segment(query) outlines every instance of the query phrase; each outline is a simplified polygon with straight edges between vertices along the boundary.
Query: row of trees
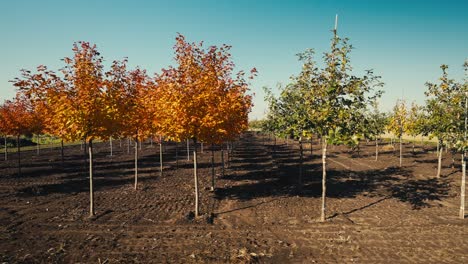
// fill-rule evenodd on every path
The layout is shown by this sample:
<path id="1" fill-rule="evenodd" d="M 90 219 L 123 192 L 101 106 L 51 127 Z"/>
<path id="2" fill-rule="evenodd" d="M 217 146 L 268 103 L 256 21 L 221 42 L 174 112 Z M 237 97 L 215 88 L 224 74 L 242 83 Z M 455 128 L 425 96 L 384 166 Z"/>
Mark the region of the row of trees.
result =
<path id="1" fill-rule="evenodd" d="M 375 140 L 376 148 L 375 159 L 378 160 L 379 140 L 382 134 L 390 133 L 400 139 L 400 167 L 402 163 L 402 136 L 406 134 L 414 138 L 419 135 L 437 138 L 439 163 L 436 177 L 440 177 L 442 153 L 443 148 L 449 146 L 453 149 L 462 153 L 463 172 L 465 171 L 465 162 L 464 153 L 467 147 L 466 134 L 466 126 L 468 89 L 466 80 L 462 83 L 458 83 L 448 77 L 446 64 L 441 66 L 443 72 L 439 84 L 425 83 L 428 88 L 426 93 L 427 99 L 424 107 L 413 104 L 409 108 L 403 100 L 398 100 L 392 112 L 386 113 L 379 111 L 377 100 L 382 94 L 379 88 L 383 86 L 379 76 L 375 76 L 370 69 L 362 76 L 353 75 L 349 55 L 352 48 L 347 39 L 338 38 L 335 28 L 330 51 L 323 55 L 325 67 L 319 68 L 314 59 L 314 51 L 310 49 L 297 55 L 303 64 L 301 72 L 296 76 L 291 77 L 291 83 L 279 88 L 280 92 L 277 98 L 269 88 L 265 89 L 269 107 L 266 119 L 262 124 L 262 129 L 278 136 L 295 137 L 299 143 L 300 167 L 302 168 L 303 152 L 302 142 L 304 137 L 311 139 L 315 135 L 320 138 L 322 149 L 322 199 L 321 220 L 325 221 L 326 195 L 326 169 L 328 145 L 346 144 L 359 150 L 359 144 L 363 139 Z M 465 177 L 463 173 L 462 182 L 462 204 L 459 217 L 464 217 L 464 182 Z M 298 188 L 302 187 L 302 169 L 300 169 L 298 177 Z M 464 66 L 466 72 L 468 68 L 468 61 Z"/>
<path id="2" fill-rule="evenodd" d="M 136 143 L 148 138 L 166 139 L 178 142 L 192 139 L 195 143 L 220 144 L 232 140 L 248 127 L 248 117 L 252 104 L 251 97 L 248 93 L 248 78 L 252 78 L 256 75 L 255 67 L 247 78 L 243 71 L 234 74 L 234 66 L 228 45 L 205 47 L 200 43 L 189 43 L 179 33 L 174 46 L 176 66 L 171 66 L 150 78 L 145 70 L 138 68 L 129 71 L 126 59 L 112 62 L 109 70 L 104 70 L 103 59 L 95 46 L 87 42 L 78 42 L 73 45 L 73 57 L 64 58 L 64 67 L 57 73 L 42 65 L 38 67 L 36 72 L 21 70 L 21 76 L 13 81 L 18 90 L 15 100 L 5 102 L 1 107 L 0 117 L 2 120 L 0 130 L 2 134 L 19 136 L 30 133 L 45 133 L 59 137 L 66 141 L 81 140 L 87 142 L 89 158 L 90 201 L 90 216 L 94 215 L 93 182 L 93 141 L 98 139 L 105 140 L 112 138 L 132 138 Z M 197 168 L 197 152 L 195 147 L 194 154 L 195 215 L 199 216 L 199 194 Z M 135 190 L 138 183 L 138 144 L 135 144 Z"/>

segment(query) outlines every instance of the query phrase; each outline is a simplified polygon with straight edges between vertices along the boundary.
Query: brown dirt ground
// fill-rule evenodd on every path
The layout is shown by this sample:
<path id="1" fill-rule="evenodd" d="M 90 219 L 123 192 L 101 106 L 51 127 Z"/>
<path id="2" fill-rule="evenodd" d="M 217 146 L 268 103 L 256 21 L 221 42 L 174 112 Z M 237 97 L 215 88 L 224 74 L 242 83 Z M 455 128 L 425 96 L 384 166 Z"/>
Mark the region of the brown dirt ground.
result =
<path id="1" fill-rule="evenodd" d="M 17 263 L 250 263 L 468 263 L 468 219 L 458 220 L 460 179 L 459 159 L 451 169 L 451 153 L 445 154 L 442 178 L 435 179 L 437 160 L 433 148 L 429 146 L 417 146 L 413 155 L 409 144 L 405 145 L 403 168 L 398 167 L 398 150 L 381 153 L 378 161 L 374 160 L 374 145 L 363 146 L 360 156 L 344 147 L 330 147 L 328 163 L 327 204 L 327 221 L 320 224 L 321 169 L 319 145 L 313 145 L 313 156 L 305 143 L 304 187 L 298 192 L 297 177 L 299 171 L 297 142 L 278 140 L 276 148 L 272 139 L 246 132 L 235 145 L 233 158 L 224 178 L 220 174 L 220 152 L 216 150 L 216 192 L 210 192 L 210 153 L 207 149 L 199 158 L 202 210 L 204 216 L 194 220 L 187 216 L 193 209 L 193 188 L 192 163 L 186 160 L 184 144 L 180 144 L 180 168 L 176 168 L 174 142 L 166 147 L 164 173 L 160 177 L 158 169 L 158 148 L 145 143 L 141 152 L 139 190 L 133 190 L 133 154 L 127 154 L 126 142 L 122 147 L 114 140 L 114 157 L 109 157 L 108 144 L 97 144 L 95 166 L 95 196 L 96 218 L 88 219 L 88 179 L 79 145 L 66 147 L 66 160 L 63 169 L 60 160 L 60 149 L 43 149 L 39 155 L 34 151 L 23 153 L 23 175 L 17 176 L 15 154 L 10 154 L 10 160 L 0 162 L 0 262 Z"/>

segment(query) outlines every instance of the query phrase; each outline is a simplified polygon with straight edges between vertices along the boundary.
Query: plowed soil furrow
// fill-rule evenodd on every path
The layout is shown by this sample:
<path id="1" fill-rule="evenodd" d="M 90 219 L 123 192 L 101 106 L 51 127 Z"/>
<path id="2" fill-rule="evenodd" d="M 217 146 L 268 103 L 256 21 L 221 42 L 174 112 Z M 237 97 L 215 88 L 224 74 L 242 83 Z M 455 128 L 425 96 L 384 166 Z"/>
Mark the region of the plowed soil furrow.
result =
<path id="1" fill-rule="evenodd" d="M 193 164 L 185 158 L 185 145 L 179 148 L 179 169 L 175 168 L 175 143 L 167 143 L 164 155 L 164 174 L 159 176 L 159 149 L 147 142 L 140 153 L 138 190 L 133 190 L 133 153 L 127 154 L 125 142 L 121 148 L 115 143 L 113 157 L 108 156 L 108 143 L 96 144 L 95 217 L 88 219 L 88 182 L 80 145 L 67 147 L 65 168 L 61 168 L 58 149 L 42 149 L 39 158 L 34 151 L 23 153 L 24 175 L 16 176 L 14 154 L 10 155 L 11 160 L 0 164 L 0 262 L 13 263 L 293 263 L 461 263 L 468 261 L 468 247 L 465 242 L 468 235 L 468 222 L 458 218 L 460 170 L 451 168 L 449 158 L 443 160 L 443 178 L 434 178 L 436 164 L 435 156 L 426 145 L 427 152 L 410 153 L 410 145 L 405 146 L 403 167 L 398 167 L 398 157 L 392 152 L 381 151 L 378 162 L 374 160 L 375 146 L 362 144 L 360 156 L 342 146 L 329 148 L 327 167 L 327 222 L 319 223 L 322 173 L 320 146 L 314 143 L 312 155 L 306 143 L 303 163 L 302 188 L 299 182 L 299 148 L 297 142 L 274 138 L 249 132 L 234 143 L 229 166 L 221 177 L 219 146 L 215 148 L 216 178 L 216 190 L 211 193 L 211 152 L 206 144 L 204 153 L 199 154 L 201 217 L 194 219 L 191 213 L 194 209 L 193 184 Z"/>

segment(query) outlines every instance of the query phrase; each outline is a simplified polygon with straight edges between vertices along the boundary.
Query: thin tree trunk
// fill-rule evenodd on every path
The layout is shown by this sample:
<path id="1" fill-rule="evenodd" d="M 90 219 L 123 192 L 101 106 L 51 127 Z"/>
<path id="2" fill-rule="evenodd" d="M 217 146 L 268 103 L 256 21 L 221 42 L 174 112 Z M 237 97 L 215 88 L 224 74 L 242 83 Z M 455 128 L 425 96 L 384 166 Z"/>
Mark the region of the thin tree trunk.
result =
<path id="1" fill-rule="evenodd" d="M 442 143 L 440 141 L 439 143 L 439 150 L 438 163 L 437 178 L 439 178 L 441 174 L 442 161 L 443 147 Z"/>
<path id="2" fill-rule="evenodd" d="M 4 139 L 4 144 L 5 142 L 4 149 L 4 156 L 6 162 L 8 158 L 7 142 L 7 137 L 5 134 Z"/>
<path id="3" fill-rule="evenodd" d="M 110 154 L 111 158 L 113 155 L 113 148 L 112 137 L 110 137 Z"/>
<path id="4" fill-rule="evenodd" d="M 455 157 L 456 153 L 453 152 L 455 152 L 452 148 L 451 151 L 451 168 L 454 169 L 455 167 Z"/>
<path id="5" fill-rule="evenodd" d="M 139 140 L 138 143 L 139 141 L 139 149 L 142 150 L 142 141 Z M 137 143 L 137 145 L 138 145 L 138 144 Z"/>
<path id="6" fill-rule="evenodd" d="M 153 145 L 153 139 L 151 136 L 150 141 L 150 146 L 152 149 Z"/>
<path id="7" fill-rule="evenodd" d="M 129 137 L 128 139 L 127 137 L 127 154 L 130 154 L 130 142 L 131 142 Z"/>
<path id="8" fill-rule="evenodd" d="M 310 154 L 313 155 L 313 136 L 311 136 L 310 139 Z"/>
<path id="9" fill-rule="evenodd" d="M 199 152 L 203 154 L 204 152 L 204 144 L 205 143 L 201 142 L 201 152 Z"/>
<path id="10" fill-rule="evenodd" d="M 400 143 L 399 141 L 400 145 L 400 150 L 399 165 L 401 168 L 402 164 L 402 137 L 401 135 L 399 139 Z"/>
<path id="11" fill-rule="evenodd" d="M 230 166 L 230 147 L 229 143 L 230 142 L 226 143 L 227 153 L 227 168 L 231 167 Z"/>
<path id="12" fill-rule="evenodd" d="M 160 137 L 159 150 L 159 159 L 160 171 L 160 175 L 162 178 L 163 170 L 163 152 L 162 137 Z"/>
<path id="13" fill-rule="evenodd" d="M 87 144 L 86 139 L 82 140 L 85 142 L 83 142 L 84 148 L 83 147 L 84 160 L 84 165 L 85 171 L 88 167 L 88 161 Z"/>
<path id="14" fill-rule="evenodd" d="M 39 135 L 38 133 L 36 136 L 36 142 L 37 140 L 36 145 L 36 149 L 37 153 L 35 154 L 39 155 L 40 153 L 40 145 L 39 138 L 40 140 Z"/>
<path id="15" fill-rule="evenodd" d="M 122 140 L 123 139 L 119 138 L 119 147 L 121 150 L 122 146 Z"/>
<path id="16" fill-rule="evenodd" d="M 18 161 L 18 176 L 21 176 L 21 160 L 20 143 L 20 137 L 18 134 L 17 139 L 17 145 Z"/>
<path id="17" fill-rule="evenodd" d="M 415 155 L 415 136 L 413 136 L 412 149 L 413 155 Z"/>
<path id="18" fill-rule="evenodd" d="M 300 155 L 300 162 L 299 171 L 298 184 L 298 188 L 300 192 L 302 190 L 302 186 L 303 168 L 303 150 L 302 137 L 299 137 L 299 141 Z"/>
<path id="19" fill-rule="evenodd" d="M 376 138 L 375 141 L 375 147 L 376 145 L 375 154 L 375 161 L 379 160 L 378 159 L 379 150 L 378 147 L 379 147 L 378 142 L 378 138 Z"/>
<path id="20" fill-rule="evenodd" d="M 214 191 L 215 189 L 215 176 L 214 159 L 214 148 L 212 143 L 211 145 L 211 191 Z"/>
<path id="21" fill-rule="evenodd" d="M 178 152 L 178 143 L 176 140 L 175 145 L 175 151 L 176 165 L 176 169 L 180 168 L 179 167 Z"/>
<path id="22" fill-rule="evenodd" d="M 221 153 L 222 169 L 222 177 L 226 176 L 225 175 L 225 168 L 224 153 L 224 149 L 222 144 L 221 146 Z"/>
<path id="23" fill-rule="evenodd" d="M 321 222 L 324 222 L 326 218 L 325 216 L 326 214 L 326 161 L 327 147 L 327 143 L 325 138 L 322 138 L 322 195 L 321 214 L 321 219 L 320 217 Z"/>
<path id="24" fill-rule="evenodd" d="M 64 143 L 62 138 L 61 140 L 61 157 L 62 167 L 64 167 Z"/>
<path id="25" fill-rule="evenodd" d="M 135 167 L 134 172 L 135 180 L 134 185 L 134 189 L 137 190 L 138 176 L 138 138 L 136 138 L 135 141 L 135 146 L 134 148 L 135 152 L 134 159 Z"/>
<path id="26" fill-rule="evenodd" d="M 275 159 L 276 155 L 277 140 L 276 135 L 274 135 L 274 139 L 273 154 L 273 159 Z"/>
<path id="27" fill-rule="evenodd" d="M 197 142 L 195 138 L 194 140 L 194 149 L 193 153 L 194 165 L 194 183 L 195 191 L 194 189 L 195 199 L 195 217 L 198 217 L 199 215 L 199 189 L 198 184 L 197 165 Z"/>
<path id="28" fill-rule="evenodd" d="M 187 139 L 187 161 L 190 161 L 190 150 L 189 139 Z"/>
<path id="29" fill-rule="evenodd" d="M 466 181 L 466 165 L 465 156 L 466 155 L 462 154 L 462 169 L 461 188 L 461 200 L 459 216 L 460 219 L 464 219 L 465 217 L 465 199 Z"/>
<path id="30" fill-rule="evenodd" d="M 90 194 L 90 213 L 89 217 L 93 217 L 95 215 L 94 206 L 94 200 L 93 181 L 93 149 L 92 140 L 89 140 L 88 149 L 89 147 L 88 153 L 89 151 L 89 174 Z"/>
<path id="31" fill-rule="evenodd" d="M 435 155 L 439 156 L 440 142 L 440 140 L 438 140 L 437 143 L 437 154 Z"/>

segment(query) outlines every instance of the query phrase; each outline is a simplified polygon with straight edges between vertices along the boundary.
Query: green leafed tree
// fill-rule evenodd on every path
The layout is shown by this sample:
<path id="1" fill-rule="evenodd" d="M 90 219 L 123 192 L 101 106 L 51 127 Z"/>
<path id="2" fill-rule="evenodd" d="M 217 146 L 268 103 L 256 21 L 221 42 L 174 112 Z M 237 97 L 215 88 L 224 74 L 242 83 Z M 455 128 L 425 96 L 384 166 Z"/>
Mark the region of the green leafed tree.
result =
<path id="1" fill-rule="evenodd" d="M 355 76 L 352 72 L 352 68 L 349 55 L 352 49 L 347 39 L 338 37 L 337 33 L 335 28 L 331 44 L 331 50 L 323 55 L 325 67 L 321 69 L 317 69 L 312 75 L 307 84 L 308 89 L 305 99 L 305 105 L 308 119 L 313 122 L 314 131 L 319 134 L 322 140 L 322 198 L 321 215 L 320 220 L 325 222 L 326 216 L 326 180 L 327 146 L 330 144 L 343 144 L 355 139 L 356 134 L 363 132 L 355 125 L 362 121 L 366 107 L 382 95 L 380 91 L 375 91 L 375 88 L 383 85 L 379 77 L 374 75 L 372 71 L 368 70 L 363 76 Z M 314 62 L 313 53 L 305 53 L 303 60 Z M 306 66 L 302 70 L 308 70 Z"/>
<path id="2" fill-rule="evenodd" d="M 366 138 L 375 141 L 375 160 L 378 161 L 379 149 L 379 142 L 381 135 L 385 133 L 385 130 L 388 124 L 388 120 L 389 120 L 387 116 L 384 112 L 380 112 L 376 101 L 372 103 L 372 107 L 367 113 L 365 119 L 366 120 L 365 131 Z"/>
<path id="3" fill-rule="evenodd" d="M 453 142 L 456 137 L 457 132 L 460 128 L 461 104 L 462 104 L 460 94 L 461 86 L 457 84 L 454 80 L 448 77 L 448 65 L 441 65 L 442 75 L 439 79 L 440 82 L 437 84 L 426 82 L 427 90 L 425 93 L 427 97 L 426 104 L 427 117 L 426 122 L 426 132 L 437 138 L 439 146 L 438 161 L 438 167 L 436 177 L 440 177 L 442 165 L 442 155 L 444 146 L 449 142 Z"/>
<path id="4" fill-rule="evenodd" d="M 402 156 L 403 152 L 402 147 L 402 138 L 403 134 L 407 132 L 408 120 L 408 111 L 406 106 L 406 102 L 403 100 L 397 100 L 389 119 L 388 130 L 390 132 L 398 138 L 400 147 L 399 164 L 400 168 L 402 165 Z"/>

